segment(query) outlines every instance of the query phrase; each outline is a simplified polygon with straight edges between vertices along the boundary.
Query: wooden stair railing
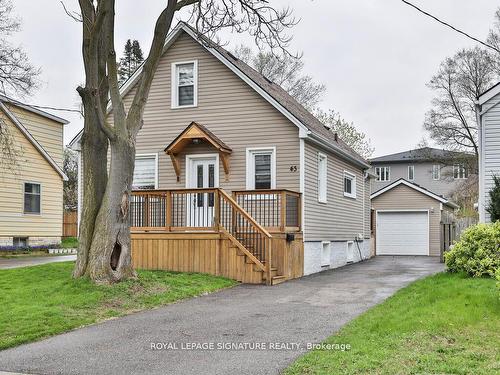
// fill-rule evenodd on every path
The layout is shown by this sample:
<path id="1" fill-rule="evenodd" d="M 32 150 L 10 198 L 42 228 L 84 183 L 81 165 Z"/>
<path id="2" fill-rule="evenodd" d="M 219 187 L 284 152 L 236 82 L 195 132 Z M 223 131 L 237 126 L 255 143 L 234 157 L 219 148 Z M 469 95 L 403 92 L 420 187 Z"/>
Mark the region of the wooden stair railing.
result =
<path id="1" fill-rule="evenodd" d="M 266 284 L 272 285 L 272 266 L 271 235 L 229 195 L 221 189 L 218 189 L 215 216 L 215 220 L 219 225 L 219 230 L 228 237 L 231 242 L 241 250 L 259 268 L 266 273 Z"/>

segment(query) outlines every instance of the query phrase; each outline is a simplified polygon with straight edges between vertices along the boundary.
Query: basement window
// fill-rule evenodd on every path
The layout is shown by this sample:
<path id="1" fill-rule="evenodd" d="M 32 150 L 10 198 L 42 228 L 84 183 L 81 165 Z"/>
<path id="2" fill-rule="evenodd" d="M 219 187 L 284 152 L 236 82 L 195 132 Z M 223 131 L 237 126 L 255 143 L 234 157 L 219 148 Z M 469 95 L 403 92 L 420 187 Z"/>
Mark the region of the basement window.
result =
<path id="1" fill-rule="evenodd" d="M 321 244 L 322 248 L 321 249 L 321 266 L 328 266 L 330 265 L 331 251 L 331 242 L 327 241 L 323 241 Z"/>

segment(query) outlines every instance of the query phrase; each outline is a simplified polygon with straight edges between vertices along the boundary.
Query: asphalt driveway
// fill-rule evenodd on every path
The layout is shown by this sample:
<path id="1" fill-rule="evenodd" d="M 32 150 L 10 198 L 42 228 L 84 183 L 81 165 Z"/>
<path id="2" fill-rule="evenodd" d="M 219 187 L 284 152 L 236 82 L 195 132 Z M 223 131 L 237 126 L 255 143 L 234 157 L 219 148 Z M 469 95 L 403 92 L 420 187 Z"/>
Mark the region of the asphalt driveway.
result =
<path id="1" fill-rule="evenodd" d="M 0 370 L 36 374 L 252 374 L 277 374 L 307 349 L 307 343 L 319 343 L 347 322 L 416 279 L 441 271 L 443 267 L 436 258 L 422 257 L 377 257 L 368 261 L 313 275 L 272 287 L 243 285 L 216 293 L 84 328 L 41 341 L 0 352 Z M 237 345 L 230 350 L 218 350 L 220 346 Z M 153 345 L 162 350 L 152 349 Z"/>

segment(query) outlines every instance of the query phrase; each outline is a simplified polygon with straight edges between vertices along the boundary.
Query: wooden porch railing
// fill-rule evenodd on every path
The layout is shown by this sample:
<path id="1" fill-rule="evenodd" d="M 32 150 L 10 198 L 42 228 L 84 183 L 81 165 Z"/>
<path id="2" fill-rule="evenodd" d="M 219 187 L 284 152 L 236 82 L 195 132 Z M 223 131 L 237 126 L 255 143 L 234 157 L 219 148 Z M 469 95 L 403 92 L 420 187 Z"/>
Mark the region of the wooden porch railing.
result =
<path id="1" fill-rule="evenodd" d="M 271 245 L 272 237 L 267 229 L 284 232 L 290 230 L 300 230 L 301 214 L 301 194 L 286 190 L 244 191 L 233 192 L 233 198 L 221 189 L 210 188 L 203 189 L 149 190 L 133 191 L 130 200 L 130 223 L 132 231 L 159 231 L 174 232 L 197 231 L 213 231 L 222 233 L 260 268 L 267 273 L 266 278 L 267 282 L 271 282 L 271 272 L 272 256 Z"/>
<path id="2" fill-rule="evenodd" d="M 261 224 L 269 230 L 282 232 L 291 231 L 299 231 L 301 228 L 301 194 L 290 190 L 284 190 L 273 189 L 269 190 L 252 190 L 232 191 L 236 202 Z"/>

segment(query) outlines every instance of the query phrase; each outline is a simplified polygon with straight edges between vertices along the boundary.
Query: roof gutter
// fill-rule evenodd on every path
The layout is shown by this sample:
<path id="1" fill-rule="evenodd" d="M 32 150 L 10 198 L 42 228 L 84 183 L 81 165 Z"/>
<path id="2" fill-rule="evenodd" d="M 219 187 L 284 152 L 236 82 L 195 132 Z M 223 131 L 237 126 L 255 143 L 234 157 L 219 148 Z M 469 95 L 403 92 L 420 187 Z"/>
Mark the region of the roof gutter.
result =
<path id="1" fill-rule="evenodd" d="M 363 168 L 363 169 L 367 169 L 371 168 L 371 165 L 354 158 L 354 157 L 325 139 L 325 138 L 319 136 L 311 132 L 309 132 L 306 138 L 310 140 L 314 143 L 338 155 Z"/>

